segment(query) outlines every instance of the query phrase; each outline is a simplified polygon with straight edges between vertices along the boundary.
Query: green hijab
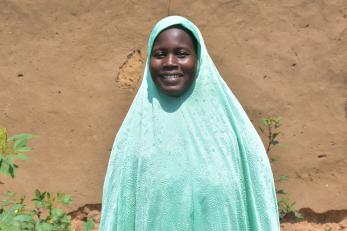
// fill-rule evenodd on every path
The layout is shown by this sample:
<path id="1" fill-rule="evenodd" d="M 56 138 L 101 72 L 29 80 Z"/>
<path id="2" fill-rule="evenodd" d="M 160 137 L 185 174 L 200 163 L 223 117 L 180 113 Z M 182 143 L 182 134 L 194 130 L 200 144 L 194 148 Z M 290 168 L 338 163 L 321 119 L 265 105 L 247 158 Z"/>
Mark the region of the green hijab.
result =
<path id="1" fill-rule="evenodd" d="M 262 230 L 266 231 L 279 230 L 278 212 L 273 177 L 265 149 L 257 133 L 242 107 L 223 80 L 207 52 L 202 36 L 197 27 L 187 19 L 179 16 L 171 16 L 163 19 L 155 25 L 149 37 L 147 62 L 142 83 L 116 137 L 112 150 L 104 183 L 102 206 L 102 216 L 99 230 L 107 231 L 231 231 Z M 198 43 L 198 64 L 195 82 L 188 91 L 179 97 L 167 96 L 159 91 L 152 80 L 149 69 L 150 55 L 155 38 L 165 29 L 174 25 L 180 25 L 191 31 Z"/>

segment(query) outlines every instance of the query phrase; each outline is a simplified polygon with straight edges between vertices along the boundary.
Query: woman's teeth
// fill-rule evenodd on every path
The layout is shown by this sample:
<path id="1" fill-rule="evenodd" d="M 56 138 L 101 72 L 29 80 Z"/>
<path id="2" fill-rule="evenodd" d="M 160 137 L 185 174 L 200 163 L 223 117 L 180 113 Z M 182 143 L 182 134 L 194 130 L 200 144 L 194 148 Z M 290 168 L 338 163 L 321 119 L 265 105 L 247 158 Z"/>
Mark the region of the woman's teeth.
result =
<path id="1" fill-rule="evenodd" d="M 179 75 L 163 75 L 161 76 L 165 79 L 173 79 L 178 78 L 181 76 Z"/>

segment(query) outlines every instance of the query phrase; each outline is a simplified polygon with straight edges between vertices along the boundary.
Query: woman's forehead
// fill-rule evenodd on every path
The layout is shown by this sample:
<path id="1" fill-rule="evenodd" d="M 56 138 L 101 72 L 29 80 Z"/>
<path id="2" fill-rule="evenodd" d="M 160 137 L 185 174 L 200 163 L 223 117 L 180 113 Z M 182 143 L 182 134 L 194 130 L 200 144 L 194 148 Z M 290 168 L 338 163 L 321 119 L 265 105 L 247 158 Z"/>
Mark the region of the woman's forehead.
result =
<path id="1" fill-rule="evenodd" d="M 154 42 L 153 49 L 165 46 L 180 46 L 194 49 L 194 44 L 193 39 L 189 33 L 182 29 L 180 28 L 174 27 L 165 30 L 160 33 L 157 37 Z"/>

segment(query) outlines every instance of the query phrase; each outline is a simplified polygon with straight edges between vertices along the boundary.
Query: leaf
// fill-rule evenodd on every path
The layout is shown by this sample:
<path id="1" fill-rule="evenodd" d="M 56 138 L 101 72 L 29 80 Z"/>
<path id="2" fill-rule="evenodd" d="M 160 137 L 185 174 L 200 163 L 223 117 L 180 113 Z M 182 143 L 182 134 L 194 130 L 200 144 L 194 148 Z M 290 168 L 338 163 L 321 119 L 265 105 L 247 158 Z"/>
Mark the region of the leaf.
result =
<path id="1" fill-rule="evenodd" d="M 38 208 L 42 208 L 43 206 L 43 202 L 42 201 L 37 199 L 33 199 L 32 201 L 34 201 L 35 206 Z"/>
<path id="2" fill-rule="evenodd" d="M 14 218 L 14 220 L 21 222 L 29 222 L 33 220 L 32 216 L 31 215 L 21 214 L 23 215 L 19 215 Z"/>
<path id="3" fill-rule="evenodd" d="M 20 152 L 18 153 L 23 152 L 27 152 L 32 151 L 32 148 L 30 147 L 20 147 L 16 149 L 16 152 Z"/>
<path id="4" fill-rule="evenodd" d="M 276 132 L 272 134 L 272 139 L 275 139 L 280 133 L 281 132 Z"/>
<path id="5" fill-rule="evenodd" d="M 280 177 L 279 175 L 278 181 L 281 182 L 288 180 L 288 176 L 282 175 Z"/>
<path id="6" fill-rule="evenodd" d="M 14 136 L 13 136 L 8 139 L 11 140 L 14 142 L 13 148 L 15 149 L 15 151 L 19 148 L 21 148 L 26 147 L 29 139 L 32 138 L 32 134 L 19 134 Z"/>
<path id="7" fill-rule="evenodd" d="M 16 195 L 16 193 L 12 191 L 8 191 L 7 190 L 6 195 L 12 197 Z"/>
<path id="8" fill-rule="evenodd" d="M 277 157 L 271 157 L 270 160 L 272 162 L 278 161 L 280 159 Z"/>
<path id="9" fill-rule="evenodd" d="M 7 223 L 7 224 L 11 222 L 13 219 L 13 218 L 16 214 L 16 213 L 22 209 L 23 205 L 19 204 L 15 204 L 11 207 L 5 212 L 1 214 L 1 218 L 0 223 Z"/>
<path id="10" fill-rule="evenodd" d="M 6 151 L 7 147 L 7 132 L 5 128 L 0 128 L 0 153 L 4 153 Z"/>
<path id="11" fill-rule="evenodd" d="M 13 147 L 14 147 L 14 148 L 17 153 L 17 149 L 22 148 L 27 146 L 28 140 L 24 139 L 18 139 L 20 140 L 16 140 Z"/>
<path id="12" fill-rule="evenodd" d="M 43 201 L 43 203 L 42 203 L 44 208 L 48 209 L 53 206 L 52 205 L 49 201 L 48 201 Z"/>
<path id="13" fill-rule="evenodd" d="M 58 221 L 64 214 L 63 210 L 59 208 L 53 208 L 52 211 L 52 220 L 54 221 Z"/>
<path id="14" fill-rule="evenodd" d="M 14 168 L 15 170 L 14 165 L 10 164 L 8 167 L 8 172 L 13 179 L 14 177 Z"/>
<path id="15" fill-rule="evenodd" d="M 278 194 L 285 195 L 288 193 L 286 192 L 282 189 L 278 189 L 280 190 L 276 190 L 277 195 Z M 283 199 L 283 201 L 284 201 L 284 200 Z"/>
<path id="16" fill-rule="evenodd" d="M 95 221 L 92 219 L 88 218 L 87 222 L 83 222 L 83 231 L 90 231 L 94 228 L 95 224 Z"/>
<path id="17" fill-rule="evenodd" d="M 8 176 L 11 176 L 8 170 L 9 166 L 7 165 L 2 165 L 0 169 L 0 172 Z"/>
<path id="18" fill-rule="evenodd" d="M 303 219 L 304 218 L 303 214 L 299 213 L 301 212 L 295 211 L 294 214 L 295 217 L 299 219 Z"/>
<path id="19" fill-rule="evenodd" d="M 32 134 L 24 133 L 22 134 L 18 134 L 13 136 L 9 138 L 9 140 L 14 141 L 14 142 L 18 140 L 27 140 L 33 137 L 33 136 Z"/>
<path id="20" fill-rule="evenodd" d="M 17 159 L 24 160 L 28 159 L 28 156 L 24 154 L 17 154 L 16 157 Z"/>
<path id="21" fill-rule="evenodd" d="M 71 216 L 67 215 L 64 215 L 60 220 L 61 223 L 70 224 L 71 222 Z"/>
<path id="22" fill-rule="evenodd" d="M 70 205 L 72 203 L 72 199 L 70 195 L 65 195 L 63 198 L 62 203 L 66 205 Z"/>
<path id="23" fill-rule="evenodd" d="M 41 192 L 37 189 L 36 188 L 35 193 L 36 198 L 40 198 L 41 200 Z"/>
<path id="24" fill-rule="evenodd" d="M 49 224 L 45 222 L 41 223 L 37 223 L 35 229 L 37 231 L 52 231 L 53 229 L 53 225 Z"/>
<path id="25" fill-rule="evenodd" d="M 261 120 L 263 124 L 268 126 L 270 122 L 270 120 L 266 118 L 262 118 Z"/>
<path id="26" fill-rule="evenodd" d="M 5 207 L 13 203 L 9 200 L 8 199 L 4 199 L 2 202 L 1 208 Z"/>
<path id="27" fill-rule="evenodd" d="M 272 145 L 276 145 L 280 142 L 276 140 L 272 140 L 271 143 Z"/>
<path id="28" fill-rule="evenodd" d="M 275 128 L 279 128 L 281 125 L 281 117 L 277 117 L 275 120 Z"/>

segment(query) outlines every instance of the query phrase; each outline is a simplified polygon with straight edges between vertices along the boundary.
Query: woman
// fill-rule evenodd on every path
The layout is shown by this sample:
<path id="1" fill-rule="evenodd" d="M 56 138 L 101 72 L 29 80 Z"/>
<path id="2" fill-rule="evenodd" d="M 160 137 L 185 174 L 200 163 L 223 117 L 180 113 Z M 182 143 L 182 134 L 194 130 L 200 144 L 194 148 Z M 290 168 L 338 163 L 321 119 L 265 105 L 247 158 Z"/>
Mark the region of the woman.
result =
<path id="1" fill-rule="evenodd" d="M 196 26 L 186 19 L 178 16 L 170 16 L 159 21 L 152 30 L 148 44 L 148 54 L 143 81 L 116 138 L 110 158 L 104 185 L 100 231 L 107 231 L 230 231 L 261 230 L 267 231 L 279 230 L 277 206 L 272 174 L 265 150 L 257 133 L 240 104 L 222 79 L 208 54 L 202 37 Z"/>

